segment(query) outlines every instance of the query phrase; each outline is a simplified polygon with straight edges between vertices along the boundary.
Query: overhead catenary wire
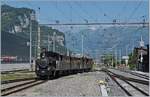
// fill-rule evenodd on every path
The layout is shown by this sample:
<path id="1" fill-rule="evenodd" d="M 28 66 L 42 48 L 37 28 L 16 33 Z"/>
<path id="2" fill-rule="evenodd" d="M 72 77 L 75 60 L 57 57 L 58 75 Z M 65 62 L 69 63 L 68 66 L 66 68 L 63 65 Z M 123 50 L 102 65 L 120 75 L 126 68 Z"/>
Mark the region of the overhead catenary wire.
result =
<path id="1" fill-rule="evenodd" d="M 99 3 L 94 3 L 94 7 L 98 10 L 98 13 L 103 13 L 103 16 L 109 20 L 112 21 L 114 18 L 109 15 L 108 14 L 108 13 L 104 11 L 102 7 L 97 4 L 101 4 Z"/>
<path id="2" fill-rule="evenodd" d="M 143 0 L 139 1 L 138 5 L 135 7 L 127 19 L 126 22 L 129 22 L 130 20 L 135 14 L 141 5 L 143 1 L 141 1 Z"/>
<path id="3" fill-rule="evenodd" d="M 58 7 L 59 2 L 58 1 L 58 0 L 55 2 L 57 3 L 52 5 L 57 9 L 57 10 L 61 16 L 63 16 L 67 21 L 68 19 L 68 17 L 66 16 L 64 11 L 59 8 L 61 6 Z M 59 21 L 60 23 L 60 20 Z"/>
<path id="4" fill-rule="evenodd" d="M 70 6 L 70 12 L 71 10 L 70 15 L 71 19 L 70 22 L 72 22 L 72 6 Z"/>
<path id="5" fill-rule="evenodd" d="M 82 7 L 81 3 L 75 2 L 75 4 L 80 8 L 78 9 L 83 10 L 81 11 L 91 19 L 94 20 L 96 19 L 88 13 L 87 10 L 86 10 Z M 88 20 L 89 22 L 89 19 Z"/>
<path id="6" fill-rule="evenodd" d="M 127 1 L 123 1 L 125 2 L 124 5 L 121 10 L 116 16 L 120 17 L 120 16 L 124 14 L 124 10 L 125 10 L 128 4 L 128 2 Z"/>
<path id="7" fill-rule="evenodd" d="M 72 7 L 72 11 L 76 12 L 79 17 L 83 20 L 86 21 L 84 20 L 88 20 L 86 18 L 81 15 L 78 11 L 73 8 L 75 7 L 73 7 L 71 2 L 68 2 L 68 7 L 69 5 L 71 9 Z"/>

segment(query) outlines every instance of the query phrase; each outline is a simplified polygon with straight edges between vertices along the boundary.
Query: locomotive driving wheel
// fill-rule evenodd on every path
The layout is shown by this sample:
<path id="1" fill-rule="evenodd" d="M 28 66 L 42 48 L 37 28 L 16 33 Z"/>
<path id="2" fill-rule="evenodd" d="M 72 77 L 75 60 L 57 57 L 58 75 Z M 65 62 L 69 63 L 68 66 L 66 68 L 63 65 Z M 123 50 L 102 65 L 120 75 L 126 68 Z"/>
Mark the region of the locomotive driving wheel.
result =
<path id="1" fill-rule="evenodd" d="M 54 78 L 56 75 L 56 68 L 53 66 L 51 66 L 50 69 L 48 79 Z"/>

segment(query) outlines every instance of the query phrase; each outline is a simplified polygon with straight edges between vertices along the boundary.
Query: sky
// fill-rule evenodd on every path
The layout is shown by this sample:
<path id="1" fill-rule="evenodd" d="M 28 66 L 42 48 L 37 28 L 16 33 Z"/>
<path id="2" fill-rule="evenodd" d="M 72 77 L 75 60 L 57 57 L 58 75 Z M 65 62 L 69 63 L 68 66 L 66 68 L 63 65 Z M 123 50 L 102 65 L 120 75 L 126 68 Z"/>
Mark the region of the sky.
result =
<path id="1" fill-rule="evenodd" d="M 40 6 L 40 11 L 39 20 L 40 24 L 42 24 L 55 23 L 57 19 L 60 23 L 85 23 L 86 21 L 91 22 L 112 22 L 115 18 L 117 21 L 118 22 L 142 22 L 144 18 L 148 21 L 149 15 L 149 5 L 148 7 L 149 2 L 148 1 L 150 0 L 81 0 L 69 0 L 71 1 L 65 0 L 40 0 L 2 0 L 2 4 L 7 4 L 13 7 L 15 7 L 19 8 L 24 7 L 28 8 L 33 9 L 36 11 L 36 16 L 38 16 L 38 9 Z M 66 26 L 62 28 L 59 26 L 58 28 L 56 27 L 58 29 L 62 31 L 67 33 L 71 32 L 75 32 L 82 31 L 81 27 L 80 25 L 79 29 L 70 29 L 68 30 L 67 26 Z"/>
<path id="2" fill-rule="evenodd" d="M 119 22 L 141 22 L 143 18 L 142 16 L 147 19 L 149 17 L 148 8 L 148 0 L 104 0 L 81 0 L 83 1 L 77 0 L 68 1 L 66 0 L 40 0 L 21 0 L 23 1 L 15 0 L 2 0 L 2 4 L 7 4 L 11 6 L 19 8 L 24 7 L 30 8 L 35 10 L 37 15 L 38 11 L 39 6 L 40 8 L 39 22 L 43 24 L 46 23 L 55 23 L 57 19 L 60 23 L 85 23 L 86 20 L 88 20 L 88 22 L 112 22 L 114 18 L 115 19 Z"/>

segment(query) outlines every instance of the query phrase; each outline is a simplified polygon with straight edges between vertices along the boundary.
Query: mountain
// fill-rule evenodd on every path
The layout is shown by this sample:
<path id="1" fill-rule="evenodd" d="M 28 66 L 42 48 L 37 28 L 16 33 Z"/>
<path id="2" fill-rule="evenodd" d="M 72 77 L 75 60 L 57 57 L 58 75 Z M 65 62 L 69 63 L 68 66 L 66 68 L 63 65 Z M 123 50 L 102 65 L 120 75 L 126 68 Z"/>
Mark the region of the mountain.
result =
<path id="1" fill-rule="evenodd" d="M 119 26 L 112 26 L 108 27 L 98 27 L 94 29 L 89 28 L 91 27 L 85 28 L 84 29 L 71 33 L 71 38 L 70 35 L 66 33 L 66 41 L 70 41 L 72 42 L 68 42 L 67 46 L 68 48 L 72 48 L 73 51 L 78 51 L 76 52 L 81 53 L 82 49 L 82 35 L 84 36 L 83 39 L 84 54 L 85 53 L 87 53 L 95 57 L 98 56 L 108 53 L 111 53 L 112 51 L 111 50 L 113 47 L 113 53 L 115 54 L 115 52 L 114 51 L 117 50 L 117 55 L 119 55 L 120 51 L 118 50 L 121 50 L 121 54 L 124 55 L 126 55 L 126 47 L 128 51 L 127 50 L 128 55 L 132 51 L 133 47 L 137 47 L 139 46 L 139 42 L 141 38 L 142 35 L 143 39 L 144 43 L 145 41 L 145 45 L 149 43 L 149 29 L 148 27 L 132 26 L 125 26 L 127 27 Z"/>
<path id="2" fill-rule="evenodd" d="M 27 44 L 29 41 L 30 30 L 29 29 L 30 25 L 32 23 L 32 54 L 35 58 L 37 54 L 37 35 L 38 23 L 36 19 L 35 11 L 33 9 L 25 8 L 18 8 L 12 7 L 8 5 L 2 5 L 1 8 L 1 21 L 2 45 L 2 56 L 9 56 L 9 55 L 13 56 L 17 56 L 21 58 L 28 59 L 29 57 L 29 47 Z M 48 48 L 48 47 L 47 43 L 44 42 L 48 42 L 47 36 L 49 35 L 50 36 L 50 40 L 52 40 L 53 36 L 54 31 L 56 34 L 55 39 L 56 37 L 56 51 L 59 52 L 57 49 L 58 48 L 62 48 L 61 54 L 62 53 L 66 53 L 65 40 L 65 35 L 61 32 L 55 29 L 53 29 L 50 27 L 44 26 L 40 26 L 40 31 L 41 35 L 40 40 L 41 38 L 41 48 L 44 47 Z M 30 18 L 32 12 L 32 21 Z M 51 46 L 53 45 L 51 44 L 50 44 Z"/>
<path id="3" fill-rule="evenodd" d="M 29 56 L 29 53 L 26 52 L 29 52 L 29 46 L 26 46 L 26 43 L 28 40 L 21 37 L 15 36 L 17 35 L 11 34 L 6 32 L 5 34 L 4 32 L 0 35 L 2 36 L 1 40 L 2 39 L 1 45 L 2 53 L 1 51 L 2 55 L 3 56 L 7 56 L 5 55 L 10 56 L 22 56 L 22 58 L 26 58 L 24 57 Z"/>

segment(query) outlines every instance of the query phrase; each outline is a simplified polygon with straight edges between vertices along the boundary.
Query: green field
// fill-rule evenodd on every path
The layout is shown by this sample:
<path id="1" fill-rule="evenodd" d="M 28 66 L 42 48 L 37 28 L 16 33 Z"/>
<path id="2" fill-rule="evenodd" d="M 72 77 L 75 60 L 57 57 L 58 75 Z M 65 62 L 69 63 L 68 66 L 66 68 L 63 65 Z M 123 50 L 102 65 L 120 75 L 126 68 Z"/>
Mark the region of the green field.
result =
<path id="1" fill-rule="evenodd" d="M 4 74 L 1 74 L 1 81 L 11 80 L 20 79 L 27 78 L 31 78 L 36 77 L 35 73 L 33 72 L 26 72 L 20 71 L 22 72 L 17 72 Z"/>

